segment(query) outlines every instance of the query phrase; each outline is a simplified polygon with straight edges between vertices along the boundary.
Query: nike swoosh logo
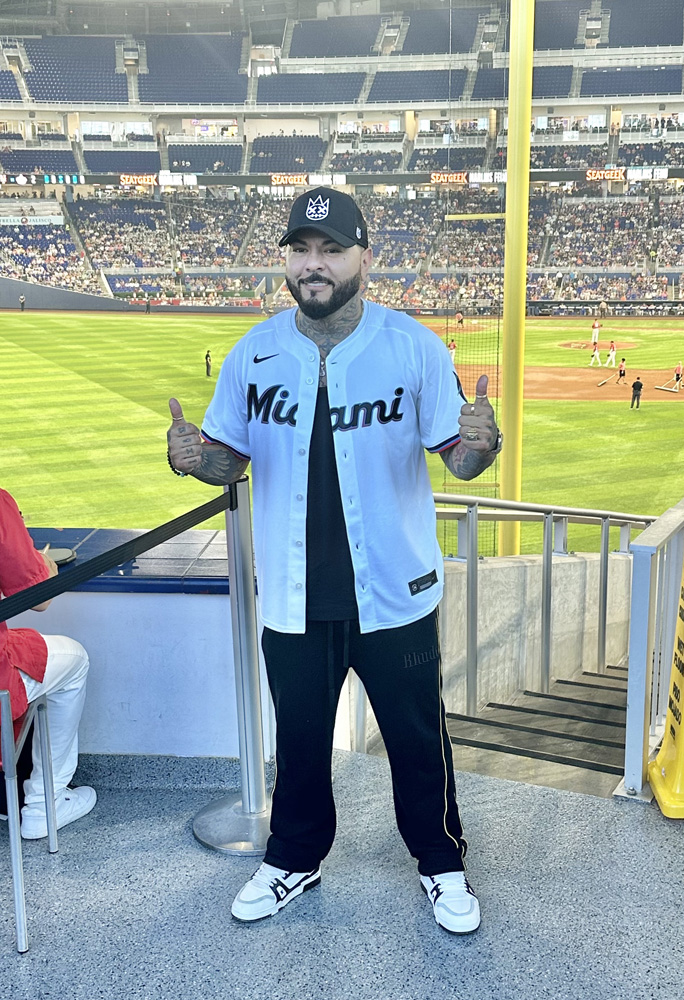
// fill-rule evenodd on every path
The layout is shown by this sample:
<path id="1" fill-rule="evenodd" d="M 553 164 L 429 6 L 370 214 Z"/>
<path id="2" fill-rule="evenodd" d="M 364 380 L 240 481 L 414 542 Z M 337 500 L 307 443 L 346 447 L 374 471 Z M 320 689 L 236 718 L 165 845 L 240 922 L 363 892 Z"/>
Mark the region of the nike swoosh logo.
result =
<path id="1" fill-rule="evenodd" d="M 275 357 L 279 355 L 277 354 L 262 357 L 258 357 L 256 354 L 253 359 L 254 363 L 257 364 Z"/>

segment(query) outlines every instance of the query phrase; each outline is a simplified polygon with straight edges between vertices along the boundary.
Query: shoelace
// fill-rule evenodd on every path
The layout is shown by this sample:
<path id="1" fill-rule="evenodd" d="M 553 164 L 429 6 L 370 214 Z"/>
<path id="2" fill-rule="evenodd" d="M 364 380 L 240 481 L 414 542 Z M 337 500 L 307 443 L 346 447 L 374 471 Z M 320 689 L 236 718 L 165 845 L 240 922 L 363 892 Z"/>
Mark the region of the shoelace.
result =
<path id="1" fill-rule="evenodd" d="M 258 888 L 265 889 L 270 889 L 277 878 L 282 878 L 286 877 L 288 873 L 267 864 L 263 862 L 252 877 L 251 882 L 255 884 Z"/>

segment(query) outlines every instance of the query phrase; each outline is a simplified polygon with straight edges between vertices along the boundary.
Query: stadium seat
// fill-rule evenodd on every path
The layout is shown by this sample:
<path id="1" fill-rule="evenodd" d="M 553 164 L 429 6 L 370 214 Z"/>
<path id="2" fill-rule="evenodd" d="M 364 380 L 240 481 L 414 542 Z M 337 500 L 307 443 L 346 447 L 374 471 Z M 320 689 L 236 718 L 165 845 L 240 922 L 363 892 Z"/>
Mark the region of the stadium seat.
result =
<path id="1" fill-rule="evenodd" d="M 0 70 L 0 100 L 5 101 L 22 101 L 21 95 L 13 73 L 9 70 Z"/>
<path id="2" fill-rule="evenodd" d="M 368 103 L 423 102 L 456 100 L 461 97 L 467 75 L 465 70 L 417 70 L 413 71 L 381 71 L 376 74 L 367 99 Z"/>
<path id="3" fill-rule="evenodd" d="M 639 68 L 625 67 L 618 69 L 585 71 L 582 77 L 581 90 L 581 97 L 600 96 L 660 95 L 678 95 L 682 93 L 682 66 L 669 66 L 661 68 Z"/>
<path id="4" fill-rule="evenodd" d="M 55 36 L 47 36 L 41 39 L 25 38 L 23 43 L 32 68 L 24 73 L 29 92 L 34 100 L 65 103 L 76 101 L 83 103 L 128 103 L 128 87 L 125 73 L 115 73 L 115 38 Z"/>
<path id="5" fill-rule="evenodd" d="M 28 931 L 26 914 L 17 772 L 17 762 L 34 719 L 38 727 L 43 765 L 44 794 L 47 807 L 48 849 L 51 854 L 58 851 L 57 824 L 46 695 L 30 703 L 27 711 L 18 724 L 13 722 L 9 690 L 0 690 L 0 714 L 1 766 L 5 783 L 11 862 L 14 893 L 14 906 L 16 927 L 17 951 L 24 954 L 28 949 Z"/>
<path id="6" fill-rule="evenodd" d="M 557 49 L 569 49 L 575 47 L 579 23 L 579 17 L 580 11 L 589 9 L 588 0 L 567 0 L 551 2 L 547 0 L 537 0 L 535 13 L 534 50 Z"/>
<path id="7" fill-rule="evenodd" d="M 409 16 L 411 21 L 401 51 L 392 53 L 398 55 L 412 55 L 457 52 L 469 52 L 473 46 L 480 17 L 491 13 L 490 5 L 471 8 L 456 8 L 452 10 L 411 10 Z"/>
<path id="8" fill-rule="evenodd" d="M 233 35 L 154 35 L 145 37 L 148 73 L 141 73 L 138 78 L 141 103 L 162 103 L 241 104 L 246 100 L 248 80 L 246 74 L 238 74 L 244 34 Z"/>
<path id="9" fill-rule="evenodd" d="M 381 18 L 376 15 L 332 16 L 325 20 L 306 20 L 295 23 L 290 48 L 289 57 L 302 59 L 364 56 L 369 54 L 380 30 Z"/>
<path id="10" fill-rule="evenodd" d="M 365 73 L 332 73 L 324 74 L 307 73 L 303 74 L 276 74 L 260 77 L 258 81 L 257 104 L 347 104 L 356 102 L 362 89 L 365 78 Z"/>
<path id="11" fill-rule="evenodd" d="M 684 0 L 659 0 L 645 8 L 642 0 L 604 0 L 603 7 L 610 11 L 609 37 L 608 44 L 612 47 L 628 47 L 679 46 L 683 45 L 684 23 Z"/>

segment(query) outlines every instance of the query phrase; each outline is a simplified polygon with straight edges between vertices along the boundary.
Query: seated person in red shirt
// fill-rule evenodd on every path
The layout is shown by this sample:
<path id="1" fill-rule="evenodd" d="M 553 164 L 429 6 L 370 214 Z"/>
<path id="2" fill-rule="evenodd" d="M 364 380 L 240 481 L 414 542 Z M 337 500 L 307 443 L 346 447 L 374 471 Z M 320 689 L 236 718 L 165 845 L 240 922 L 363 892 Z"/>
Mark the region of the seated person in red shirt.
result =
<path id="1" fill-rule="evenodd" d="M 63 636 L 44 636 L 32 629 L 8 629 L 7 623 L 0 623 L 0 688 L 9 690 L 14 720 L 19 719 L 25 712 L 29 703 L 44 694 L 47 698 L 58 828 L 64 826 L 91 812 L 96 802 L 96 791 L 88 786 L 68 788 L 77 766 L 78 750 L 78 728 L 85 700 L 85 688 L 89 662 L 87 653 L 78 642 Z M 9 493 L 0 489 L 0 595 L 7 597 L 57 574 L 57 566 L 48 555 L 35 549 L 16 503 Z M 47 837 L 47 829 L 40 743 L 36 731 L 32 747 L 33 768 L 29 779 L 24 782 L 25 803 L 22 809 L 21 834 L 26 840 Z M 46 601 L 32 610 L 44 611 L 50 602 Z"/>

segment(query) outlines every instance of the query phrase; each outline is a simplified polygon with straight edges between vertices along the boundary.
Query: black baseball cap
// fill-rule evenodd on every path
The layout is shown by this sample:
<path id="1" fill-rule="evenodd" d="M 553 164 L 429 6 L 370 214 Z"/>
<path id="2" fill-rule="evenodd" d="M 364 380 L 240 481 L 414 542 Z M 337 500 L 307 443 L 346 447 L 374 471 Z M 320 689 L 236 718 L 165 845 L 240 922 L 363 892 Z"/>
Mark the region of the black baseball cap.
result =
<path id="1" fill-rule="evenodd" d="M 368 234 L 365 220 L 358 206 L 352 197 L 340 191 L 326 187 L 318 187 L 307 192 L 297 198 L 291 208 L 287 231 L 278 243 L 281 247 L 290 243 L 301 230 L 312 229 L 322 232 L 344 247 L 358 245 L 368 248 Z"/>

